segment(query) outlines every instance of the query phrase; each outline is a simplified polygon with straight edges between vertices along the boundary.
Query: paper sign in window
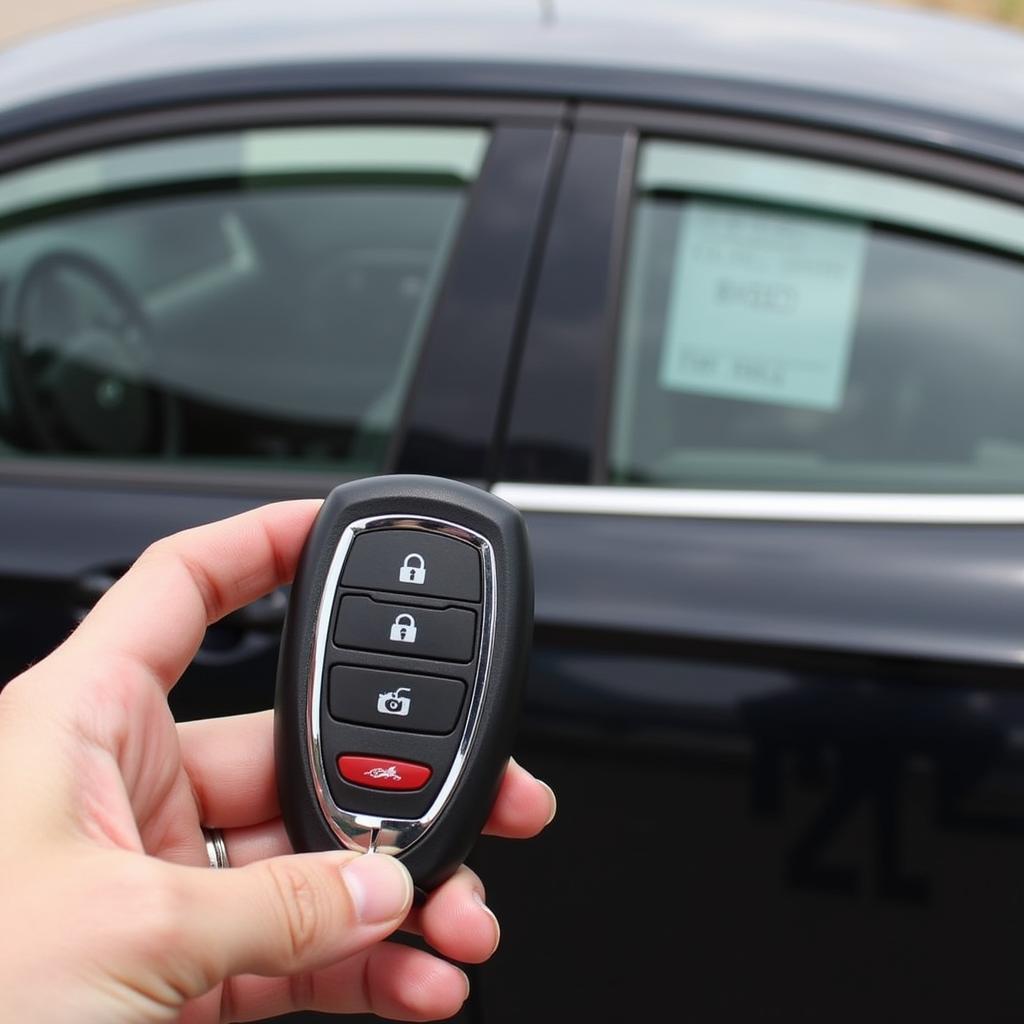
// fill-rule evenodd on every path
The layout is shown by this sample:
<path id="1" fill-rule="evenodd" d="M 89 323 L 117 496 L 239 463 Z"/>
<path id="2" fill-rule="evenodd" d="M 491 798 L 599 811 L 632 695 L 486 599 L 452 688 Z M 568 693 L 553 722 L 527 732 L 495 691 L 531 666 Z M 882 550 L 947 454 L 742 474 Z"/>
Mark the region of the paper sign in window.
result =
<path id="1" fill-rule="evenodd" d="M 841 404 L 852 335 L 855 326 L 866 239 L 866 226 L 860 222 L 704 200 L 687 203 L 681 217 L 660 372 L 660 384 L 667 389 L 832 411 Z"/>

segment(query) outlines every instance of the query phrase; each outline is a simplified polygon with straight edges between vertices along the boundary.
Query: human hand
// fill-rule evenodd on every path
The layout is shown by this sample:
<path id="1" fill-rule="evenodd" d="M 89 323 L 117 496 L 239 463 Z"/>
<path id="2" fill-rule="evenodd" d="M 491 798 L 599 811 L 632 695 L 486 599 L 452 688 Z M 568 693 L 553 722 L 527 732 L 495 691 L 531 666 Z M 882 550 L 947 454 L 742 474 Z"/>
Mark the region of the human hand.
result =
<path id="1" fill-rule="evenodd" d="M 180 1021 L 190 1024 L 255 1019 L 301 1009 L 372 1013 L 409 1020 L 444 1019 L 457 1011 L 469 989 L 460 969 L 422 950 L 382 941 L 399 926 L 419 933 L 444 957 L 465 962 L 485 961 L 498 945 L 498 925 L 485 904 L 482 883 L 466 866 L 412 910 L 412 883 L 401 862 L 386 856 L 345 852 L 292 855 L 279 815 L 274 777 L 271 713 L 175 725 L 165 698 L 196 652 L 208 624 L 290 580 L 319 501 L 280 503 L 167 538 L 150 547 L 58 650 L 10 683 L 0 696 L 0 987 L 12 1021 L 90 1024 Z M 489 834 L 525 838 L 538 833 L 554 815 L 554 794 L 511 761 L 487 825 Z M 224 829 L 231 870 L 210 870 L 201 825 Z"/>

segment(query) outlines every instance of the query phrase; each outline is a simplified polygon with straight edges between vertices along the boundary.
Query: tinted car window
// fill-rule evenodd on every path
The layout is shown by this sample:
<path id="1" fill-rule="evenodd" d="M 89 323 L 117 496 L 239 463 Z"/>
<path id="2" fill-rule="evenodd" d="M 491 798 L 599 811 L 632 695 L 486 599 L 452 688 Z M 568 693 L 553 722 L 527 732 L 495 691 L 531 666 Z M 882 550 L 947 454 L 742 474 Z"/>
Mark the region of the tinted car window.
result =
<path id="1" fill-rule="evenodd" d="M 609 466 L 612 482 L 705 488 L 920 492 L 1012 492 L 1024 490 L 1024 422 L 1020 402 L 1024 365 L 1024 213 L 1012 204 L 922 182 L 764 153 L 652 141 L 641 151 L 612 411 Z"/>
<path id="2" fill-rule="evenodd" d="M 341 127 L 246 131 L 153 142 L 68 158 L 9 175 L 0 185 L 0 415 L 8 458 L 31 453 L 177 460 L 222 465 L 378 470 L 405 394 L 466 199 L 487 146 L 487 132 L 473 128 Z"/>

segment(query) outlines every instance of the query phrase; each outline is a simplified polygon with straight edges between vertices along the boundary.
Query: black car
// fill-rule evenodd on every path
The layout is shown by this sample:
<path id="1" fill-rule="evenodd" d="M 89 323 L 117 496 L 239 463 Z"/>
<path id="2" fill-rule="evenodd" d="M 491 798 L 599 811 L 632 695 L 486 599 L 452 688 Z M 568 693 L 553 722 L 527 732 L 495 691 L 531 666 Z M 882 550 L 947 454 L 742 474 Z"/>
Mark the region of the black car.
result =
<path id="1" fill-rule="evenodd" d="M 26 43 L 0 57 L 0 674 L 5 679 L 50 649 L 153 538 L 285 496 L 323 494 L 341 480 L 392 471 L 438 474 L 492 489 L 527 513 L 537 573 L 537 635 L 518 756 L 560 794 L 558 822 L 532 844 L 481 841 L 473 858 L 504 926 L 503 950 L 475 975 L 465 1022 L 1013 1021 L 1024 1003 L 1024 277 L 1024 39 L 916 13 L 826 3 L 417 5 L 264 5 L 224 0 L 133 14 Z M 284 596 L 280 593 L 217 624 L 171 701 L 179 717 L 220 715 L 270 706 Z M 635 901 L 610 900 L 639 854 L 650 867 Z"/>

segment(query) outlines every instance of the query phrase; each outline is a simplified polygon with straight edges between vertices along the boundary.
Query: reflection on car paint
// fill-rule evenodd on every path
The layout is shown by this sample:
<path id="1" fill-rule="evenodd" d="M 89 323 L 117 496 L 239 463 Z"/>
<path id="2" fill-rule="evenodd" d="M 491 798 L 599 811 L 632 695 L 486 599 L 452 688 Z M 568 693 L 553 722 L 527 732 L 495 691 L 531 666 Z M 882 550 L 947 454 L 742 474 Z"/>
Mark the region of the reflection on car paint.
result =
<path id="1" fill-rule="evenodd" d="M 541 647 L 527 697 L 533 735 L 570 731 L 580 742 L 598 745 L 726 756 L 749 775 L 749 806 L 733 810 L 784 823 L 789 838 L 778 875 L 780 885 L 838 897 L 872 897 L 919 906 L 932 900 L 934 881 L 925 865 L 916 863 L 903 835 L 909 787 L 925 791 L 931 829 L 977 838 L 1024 838 L 1024 697 L 1004 689 L 968 689 L 924 681 L 906 682 L 864 675 L 765 668 L 735 662 L 579 651 L 569 648 Z M 852 829 L 863 834 L 863 857 L 855 861 L 834 858 L 835 840 Z"/>

